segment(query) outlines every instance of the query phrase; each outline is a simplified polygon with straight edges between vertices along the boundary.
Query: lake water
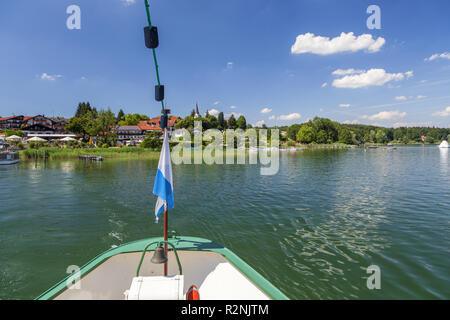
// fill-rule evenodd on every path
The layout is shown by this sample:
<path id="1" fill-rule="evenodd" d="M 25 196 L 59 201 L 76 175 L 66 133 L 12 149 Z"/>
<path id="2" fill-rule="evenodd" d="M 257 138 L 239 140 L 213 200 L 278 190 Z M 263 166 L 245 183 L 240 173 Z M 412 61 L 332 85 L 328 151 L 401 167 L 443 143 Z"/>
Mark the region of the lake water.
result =
<path id="1" fill-rule="evenodd" d="M 260 176 L 259 165 L 174 165 L 175 209 L 170 212 L 170 230 L 176 230 L 178 234 L 202 237 L 216 241 L 232 250 L 292 299 L 450 299 L 450 166 L 449 151 L 433 147 L 402 147 L 390 151 L 381 149 L 319 150 L 280 153 L 280 172 L 273 176 Z M 155 197 L 151 194 L 157 162 L 150 160 L 106 160 L 102 163 L 89 163 L 77 160 L 40 162 L 24 161 L 17 165 L 0 167 L 0 299 L 32 299 L 66 276 L 66 268 L 70 265 L 81 265 L 112 246 L 139 239 L 162 235 L 162 223 L 155 224 L 153 212 Z M 368 290 L 366 283 L 369 265 L 377 265 L 381 272 L 381 290 Z"/>

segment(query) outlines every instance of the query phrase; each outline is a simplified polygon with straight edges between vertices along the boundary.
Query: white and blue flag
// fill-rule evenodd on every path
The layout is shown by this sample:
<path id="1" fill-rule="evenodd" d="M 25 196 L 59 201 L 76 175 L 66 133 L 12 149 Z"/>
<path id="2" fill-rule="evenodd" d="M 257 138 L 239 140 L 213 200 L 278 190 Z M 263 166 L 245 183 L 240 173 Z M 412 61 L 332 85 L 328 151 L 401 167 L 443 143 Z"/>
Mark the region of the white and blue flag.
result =
<path id="1" fill-rule="evenodd" d="M 164 206 L 167 206 L 167 210 L 174 208 L 173 182 L 172 177 L 172 170 L 170 152 L 167 130 L 164 130 L 164 139 L 161 152 L 158 168 L 154 185 L 153 194 L 158 196 L 156 204 L 155 211 L 156 221 L 158 221 L 159 217 L 164 211 Z"/>

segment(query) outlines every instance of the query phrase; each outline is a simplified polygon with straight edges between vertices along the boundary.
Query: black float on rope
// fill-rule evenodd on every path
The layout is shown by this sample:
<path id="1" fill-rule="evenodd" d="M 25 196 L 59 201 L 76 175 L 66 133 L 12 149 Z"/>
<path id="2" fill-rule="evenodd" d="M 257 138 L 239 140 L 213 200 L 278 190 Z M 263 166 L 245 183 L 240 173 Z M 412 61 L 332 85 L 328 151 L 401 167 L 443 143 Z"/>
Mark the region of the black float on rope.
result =
<path id="1" fill-rule="evenodd" d="M 166 114 L 164 115 L 162 115 L 160 121 L 160 126 L 163 131 L 166 127 L 167 129 L 168 123 L 168 115 Z"/>
<path id="2" fill-rule="evenodd" d="M 158 101 L 163 101 L 164 99 L 164 85 L 156 85 L 155 88 L 155 100 Z"/>
<path id="3" fill-rule="evenodd" d="M 144 26 L 145 43 L 146 47 L 150 49 L 154 49 L 158 47 L 159 45 L 159 39 L 158 34 L 157 27 L 153 26 L 151 28 L 148 26 L 146 26 L 145 28 Z"/>

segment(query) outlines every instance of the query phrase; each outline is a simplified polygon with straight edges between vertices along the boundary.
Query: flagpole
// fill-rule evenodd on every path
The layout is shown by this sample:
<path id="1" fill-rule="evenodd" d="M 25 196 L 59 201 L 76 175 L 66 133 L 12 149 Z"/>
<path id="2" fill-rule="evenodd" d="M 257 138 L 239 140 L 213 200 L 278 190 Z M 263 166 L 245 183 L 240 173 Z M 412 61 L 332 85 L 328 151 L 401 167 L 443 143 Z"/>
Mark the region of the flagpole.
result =
<path id="1" fill-rule="evenodd" d="M 164 251 L 166 255 L 167 258 L 168 256 L 167 244 L 168 238 L 168 217 L 167 202 L 164 206 L 164 242 L 165 240 L 164 247 Z M 168 265 L 167 261 L 164 265 L 164 276 L 167 276 L 168 272 Z M 165 136 L 167 128 L 164 128 L 164 136 Z"/>
<path id="2" fill-rule="evenodd" d="M 164 205 L 164 242 L 165 240 L 164 247 L 164 251 L 167 258 L 168 256 L 167 244 L 168 238 L 168 214 L 167 205 Z M 168 272 L 168 265 L 167 261 L 164 265 L 164 276 L 167 276 Z"/>

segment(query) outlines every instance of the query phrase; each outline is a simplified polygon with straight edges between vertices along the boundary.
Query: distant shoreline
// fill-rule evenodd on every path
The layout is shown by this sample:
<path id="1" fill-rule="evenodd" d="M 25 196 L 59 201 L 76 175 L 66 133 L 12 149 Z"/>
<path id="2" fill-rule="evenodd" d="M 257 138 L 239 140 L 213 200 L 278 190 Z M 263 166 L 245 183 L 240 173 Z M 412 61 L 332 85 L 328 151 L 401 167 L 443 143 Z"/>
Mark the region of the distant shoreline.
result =
<path id="1" fill-rule="evenodd" d="M 78 159 L 78 155 L 92 155 L 102 157 L 108 159 L 132 159 L 136 158 L 147 159 L 159 159 L 160 154 L 160 150 L 156 149 L 150 149 L 135 147 L 109 148 L 88 148 L 68 149 L 53 147 L 48 148 L 32 149 L 27 149 L 19 151 L 22 160 L 33 160 L 37 159 L 62 160 Z M 280 146 L 280 151 L 284 150 L 288 151 L 295 150 L 306 150 L 329 149 L 346 149 L 363 148 L 364 146 L 349 145 L 343 144 L 312 144 L 308 145 L 298 145 L 289 147 L 285 146 Z M 398 147 L 417 146 L 421 146 L 423 144 L 415 143 L 413 144 L 392 144 L 392 146 Z M 365 147 L 390 147 L 384 144 L 366 144 Z M 425 144 L 425 146 L 437 146 L 437 144 Z M 234 152 L 239 149 L 233 149 Z M 247 153 L 250 150 L 246 149 Z"/>

